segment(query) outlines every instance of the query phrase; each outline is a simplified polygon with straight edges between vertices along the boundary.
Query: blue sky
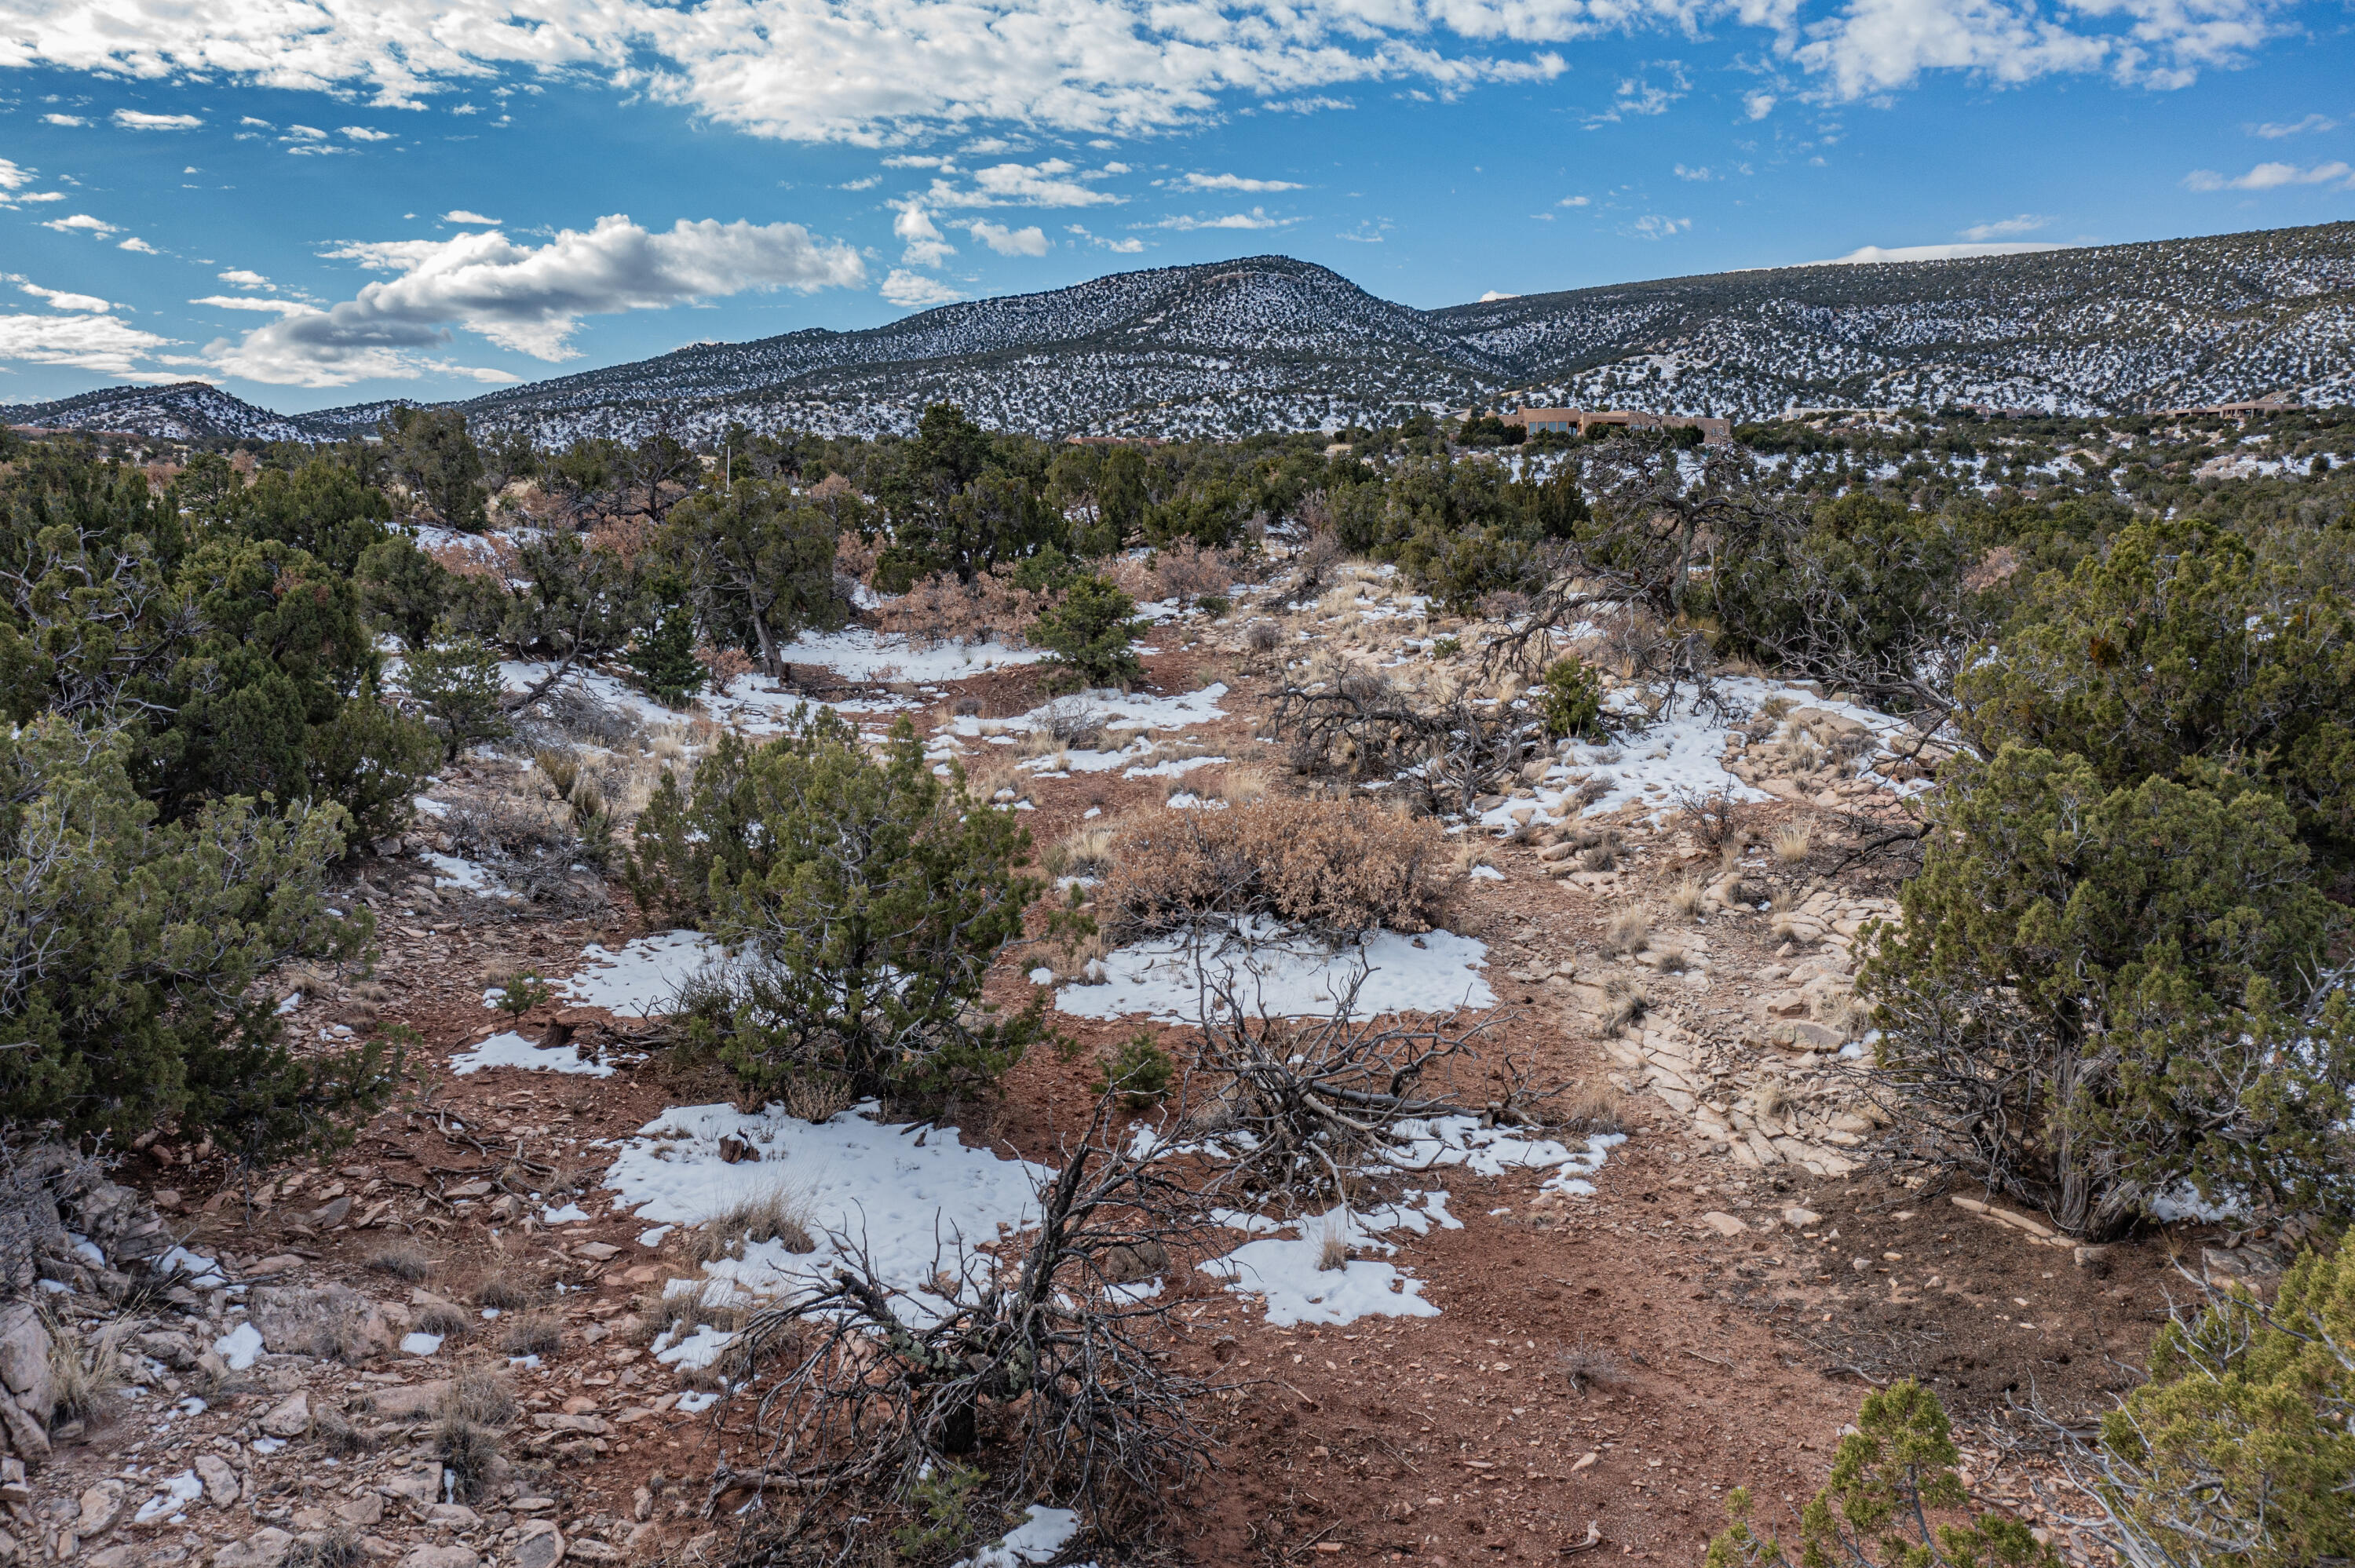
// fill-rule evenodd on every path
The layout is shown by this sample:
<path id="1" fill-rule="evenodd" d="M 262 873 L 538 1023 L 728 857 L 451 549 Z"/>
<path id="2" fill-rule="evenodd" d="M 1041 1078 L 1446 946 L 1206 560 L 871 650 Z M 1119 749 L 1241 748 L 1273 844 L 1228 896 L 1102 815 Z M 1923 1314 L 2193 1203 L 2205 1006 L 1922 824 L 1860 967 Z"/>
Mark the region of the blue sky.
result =
<path id="1" fill-rule="evenodd" d="M 2105 243 L 2355 217 L 2355 14 L 2346 6 L 2228 0 L 1327 0 L 1327 4 L 1008 0 L 195 0 L 144 10 L 91 0 L 0 0 L 0 402 L 31 401 L 119 382 L 201 378 L 287 411 L 397 396 L 432 400 L 659 353 L 687 342 L 874 324 L 946 300 L 1056 287 L 1108 271 L 1275 251 L 1327 264 L 1380 295 L 1426 308 L 1513 292 L 1841 258 L 1865 248 Z"/>

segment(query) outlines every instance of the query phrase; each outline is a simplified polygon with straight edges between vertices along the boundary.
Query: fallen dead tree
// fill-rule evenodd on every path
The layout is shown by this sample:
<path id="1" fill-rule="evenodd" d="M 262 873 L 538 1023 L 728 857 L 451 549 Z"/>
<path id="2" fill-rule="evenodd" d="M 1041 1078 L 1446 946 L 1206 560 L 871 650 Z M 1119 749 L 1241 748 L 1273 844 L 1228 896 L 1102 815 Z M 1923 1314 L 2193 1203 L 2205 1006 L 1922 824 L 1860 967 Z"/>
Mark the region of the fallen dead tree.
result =
<path id="1" fill-rule="evenodd" d="M 1534 711 L 1502 702 L 1476 700 L 1460 692 L 1443 697 L 1409 694 L 1372 673 L 1350 672 L 1331 681 L 1287 685 L 1273 696 L 1273 731 L 1285 744 L 1295 774 L 1338 777 L 1355 783 L 1380 781 L 1401 790 L 1428 812 L 1468 812 L 1477 796 L 1493 791 L 1549 747 L 1542 720 Z"/>
<path id="2" fill-rule="evenodd" d="M 1172 1303 L 1123 1288 L 1170 1269 L 1173 1254 L 1193 1251 L 1195 1198 L 1178 1184 L 1167 1160 L 1128 1146 L 1108 1096 L 1058 1173 L 1042 1190 L 1040 1224 L 1019 1253 L 965 1252 L 943 1261 L 922 1293 L 896 1287 L 879 1277 L 863 1245 L 835 1236 L 844 1261 L 828 1285 L 757 1313 L 730 1350 L 736 1372 L 759 1379 L 762 1392 L 749 1430 L 756 1450 L 715 1472 L 706 1512 L 762 1503 L 763 1549 L 774 1561 L 837 1561 L 886 1522 L 921 1520 L 949 1488 L 976 1514 L 1047 1500 L 1071 1505 L 1100 1528 L 1133 1529 L 1149 1520 L 1166 1492 L 1185 1487 L 1207 1463 L 1208 1443 L 1190 1413 L 1210 1386 L 1165 1366 L 1155 1351 Z"/>

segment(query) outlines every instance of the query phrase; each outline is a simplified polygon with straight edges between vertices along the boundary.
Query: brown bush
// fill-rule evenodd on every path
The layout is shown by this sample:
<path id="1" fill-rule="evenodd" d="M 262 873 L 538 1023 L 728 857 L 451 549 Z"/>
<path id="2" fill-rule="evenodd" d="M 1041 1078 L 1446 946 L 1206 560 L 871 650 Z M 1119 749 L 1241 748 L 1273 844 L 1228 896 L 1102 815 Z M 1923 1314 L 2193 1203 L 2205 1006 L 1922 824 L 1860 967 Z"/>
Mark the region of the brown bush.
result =
<path id="1" fill-rule="evenodd" d="M 1112 848 L 1112 865 L 1095 898 L 1107 929 L 1118 938 L 1170 930 L 1206 917 L 1274 916 L 1293 924 L 1349 933 L 1378 926 L 1412 933 L 1431 928 L 1458 880 L 1445 840 L 1431 820 L 1408 818 L 1367 800 L 1322 802 L 1271 797 L 1221 810 L 1156 811 L 1120 825 Z"/>
<path id="2" fill-rule="evenodd" d="M 950 574 L 932 574 L 915 584 L 909 592 L 879 607 L 873 614 L 880 630 L 905 634 L 915 645 L 1001 641 L 1019 647 L 1026 630 L 1052 601 L 1053 594 L 1013 587 L 1010 569 L 1000 567 L 976 577 L 971 583 L 962 583 Z"/>

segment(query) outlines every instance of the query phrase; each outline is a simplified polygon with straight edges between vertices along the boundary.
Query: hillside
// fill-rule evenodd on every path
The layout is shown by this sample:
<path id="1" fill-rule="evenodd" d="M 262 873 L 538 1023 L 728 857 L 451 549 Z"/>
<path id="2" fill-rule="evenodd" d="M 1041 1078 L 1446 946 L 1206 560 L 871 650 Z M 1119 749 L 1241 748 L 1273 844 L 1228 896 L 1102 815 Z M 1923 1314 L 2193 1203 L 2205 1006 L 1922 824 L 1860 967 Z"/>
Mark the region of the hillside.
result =
<path id="1" fill-rule="evenodd" d="M 2317 402 L 2355 401 L 2355 222 L 2217 237 L 1949 261 L 1750 270 L 1526 296 L 1424 312 L 1377 299 L 1326 268 L 1276 256 L 1112 275 L 1062 290 L 944 306 L 864 332 L 804 331 L 750 343 L 698 344 L 648 360 L 501 389 L 462 405 L 480 426 L 528 428 L 544 440 L 641 432 L 661 419 L 687 433 L 713 434 L 731 422 L 862 434 L 910 428 L 926 402 L 955 400 L 986 424 L 1039 432 L 1206 436 L 1380 421 L 1403 404 L 1435 408 L 1495 398 L 1623 406 L 1755 418 L 1795 406 L 1976 401 L 2091 414 L 2286 393 Z M 193 382 L 163 388 L 114 388 L 58 402 L 0 408 L 7 422 L 186 436 L 332 439 L 375 425 L 384 403 L 285 417 Z"/>

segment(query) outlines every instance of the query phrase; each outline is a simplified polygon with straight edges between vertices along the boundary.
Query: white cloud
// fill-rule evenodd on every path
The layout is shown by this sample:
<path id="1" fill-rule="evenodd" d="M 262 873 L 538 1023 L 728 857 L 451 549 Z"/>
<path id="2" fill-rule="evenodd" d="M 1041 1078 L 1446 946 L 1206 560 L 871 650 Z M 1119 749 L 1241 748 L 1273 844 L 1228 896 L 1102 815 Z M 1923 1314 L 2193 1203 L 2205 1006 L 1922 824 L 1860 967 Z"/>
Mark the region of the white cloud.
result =
<path id="1" fill-rule="evenodd" d="M 1644 117 L 1662 115 L 1690 88 L 1689 80 L 1672 61 L 1668 64 L 1676 86 L 1667 89 L 1637 77 L 1621 79 L 1612 106 L 1589 117 L 1585 123 L 1590 127 L 1619 122 L 1630 116 Z"/>
<path id="2" fill-rule="evenodd" d="M 47 192 L 28 192 L 15 197 L 0 197 L 0 206 L 11 200 L 31 203 L 49 203 L 68 199 L 65 192 L 50 191 Z"/>
<path id="3" fill-rule="evenodd" d="M 2318 113 L 2311 113 L 2297 121 L 2286 122 L 2267 122 L 2249 127 L 2251 133 L 2264 139 L 2280 139 L 2308 132 L 2323 132 L 2337 129 L 2339 122 Z"/>
<path id="4" fill-rule="evenodd" d="M 1679 179 L 1696 182 L 1708 182 L 1720 177 L 1705 165 L 1689 168 L 1680 163 L 1674 165 L 1673 174 Z"/>
<path id="5" fill-rule="evenodd" d="M 1517 293 L 1491 290 L 1483 292 L 1477 302 L 1490 302 L 1515 299 L 1522 296 Z"/>
<path id="6" fill-rule="evenodd" d="M 51 290 L 17 278 L 19 291 L 44 301 L 51 309 L 85 313 L 102 313 L 111 312 L 113 307 L 103 298 L 61 291 Z"/>
<path id="7" fill-rule="evenodd" d="M 955 302 L 964 297 L 960 292 L 939 280 L 922 274 L 895 269 L 887 277 L 880 290 L 881 296 L 890 303 L 911 309 L 929 308 Z"/>
<path id="8" fill-rule="evenodd" d="M 1886 248 L 1869 245 L 1835 259 L 1797 264 L 1806 266 L 1857 265 L 1951 260 L 2038 253 L 2069 248 L 2053 242 L 1994 242 L 1943 244 Z"/>
<path id="9" fill-rule="evenodd" d="M 66 127 L 80 127 L 91 123 L 86 117 L 59 112 L 52 112 L 42 115 L 43 122 Z"/>
<path id="10" fill-rule="evenodd" d="M 1775 107 L 1778 101 L 1776 95 L 1763 90 L 1748 94 L 1744 100 L 1744 107 L 1748 120 L 1754 122 L 1766 118 Z"/>
<path id="11" fill-rule="evenodd" d="M 894 221 L 894 235 L 907 242 L 901 260 L 903 265 L 936 268 L 955 253 L 955 248 L 948 243 L 928 213 L 919 205 L 911 204 L 901 209 Z"/>
<path id="12" fill-rule="evenodd" d="M 1636 237 L 1654 240 L 1669 238 L 1690 228 L 1691 219 L 1671 217 L 1660 215 L 1646 215 L 1636 218 L 1627 230 Z"/>
<path id="13" fill-rule="evenodd" d="M 1140 254 L 1146 247 L 1141 238 L 1132 237 L 1111 238 L 1094 234 L 1082 225 L 1074 223 L 1067 226 L 1067 231 L 1086 239 L 1092 244 L 1119 254 Z"/>
<path id="14" fill-rule="evenodd" d="M 36 176 L 36 171 L 23 167 L 7 159 L 0 158 L 0 191 L 14 191 L 32 182 Z"/>
<path id="15" fill-rule="evenodd" d="M 306 306 L 234 341 L 208 344 L 208 361 L 227 374 L 275 384 L 329 387 L 371 378 L 412 377 L 429 371 L 511 379 L 506 372 L 476 370 L 421 355 L 449 342 L 453 325 L 477 333 L 502 347 L 552 362 L 574 356 L 567 342 L 583 316 L 657 308 L 755 289 L 856 287 L 867 279 L 863 262 L 849 246 L 815 241 L 800 225 L 679 221 L 669 232 L 651 232 L 618 215 L 601 218 L 591 231 L 563 230 L 538 248 L 516 244 L 498 232 L 470 232 L 443 238 L 348 244 L 325 254 L 396 275 L 364 286 L 354 298 L 324 310 Z"/>
<path id="16" fill-rule="evenodd" d="M 966 207 L 1028 206 L 1066 207 L 1120 204 L 1126 198 L 1092 187 L 1085 182 L 1101 181 L 1114 173 L 1114 169 L 1083 170 L 1063 159 L 1050 159 L 1034 165 L 1006 162 L 971 172 L 972 189 L 961 188 L 936 178 L 926 199 L 939 207 Z"/>
<path id="17" fill-rule="evenodd" d="M 111 115 L 112 122 L 120 128 L 146 131 L 175 130 L 188 130 L 200 127 L 204 122 L 199 117 L 187 114 L 155 114 L 119 107 Z"/>
<path id="18" fill-rule="evenodd" d="M 498 226 L 502 220 L 496 217 L 486 217 L 461 207 L 445 212 L 440 220 L 446 224 L 461 226 Z"/>
<path id="19" fill-rule="evenodd" d="M 237 310 L 284 315 L 296 315 L 314 311 L 316 307 L 301 302 L 271 297 L 212 295 L 190 299 L 190 304 L 213 308 Z"/>
<path id="20" fill-rule="evenodd" d="M 1591 205 L 1591 198 L 1583 195 L 1563 197 L 1557 205 L 1561 207 L 1568 208 L 1582 207 Z"/>
<path id="21" fill-rule="evenodd" d="M 153 246 L 139 237 L 133 236 L 123 239 L 118 243 L 117 249 L 136 253 L 152 255 L 160 253 Z"/>
<path id="22" fill-rule="evenodd" d="M 2142 86 L 2179 87 L 2207 68 L 2238 63 L 2296 20 L 2284 0 L 1853 0 L 1810 18 L 1796 0 L 1329 0 L 1302 7 L 1220 0 L 1171 6 L 1146 0 L 375 0 L 368 5 L 203 0 L 126 6 L 114 0 L 0 0 L 5 63 L 154 81 L 194 76 L 409 108 L 511 71 L 591 79 L 762 137 L 882 145 L 913 133 L 1052 131 L 1096 138 L 1190 127 L 1238 103 L 1255 112 L 1325 111 L 1349 105 L 1339 88 L 1391 81 L 1444 99 L 1484 84 L 1552 81 L 1568 69 L 1559 47 L 1613 33 L 1739 28 L 1845 100 L 1889 92 L 1929 72 L 1959 72 L 2000 85 L 2094 70 Z M 1668 90 L 1639 87 L 1604 116 L 1657 112 Z"/>
<path id="23" fill-rule="evenodd" d="M 973 237 L 1000 255 L 1045 256 L 1050 243 L 1038 226 L 1031 226 L 1018 230 L 984 219 L 976 219 L 965 226 Z"/>
<path id="24" fill-rule="evenodd" d="M 327 139 L 327 132 L 319 129 L 297 123 L 287 127 L 290 138 L 311 141 L 320 141 Z"/>
<path id="25" fill-rule="evenodd" d="M 133 326 L 112 315 L 89 313 L 48 316 L 0 313 L 0 360 L 16 360 L 42 365 L 71 366 L 110 375 L 127 376 L 133 372 L 136 361 L 172 341 Z"/>
<path id="26" fill-rule="evenodd" d="M 1268 229 L 1283 227 L 1297 219 L 1272 217 L 1263 208 L 1255 207 L 1250 212 L 1211 217 L 1178 215 L 1163 219 L 1154 227 L 1184 231 L 1212 229 Z"/>
<path id="27" fill-rule="evenodd" d="M 115 227 L 88 214 L 77 214 L 57 219 L 45 221 L 41 226 L 60 232 L 88 232 L 100 238 L 120 231 Z"/>
<path id="28" fill-rule="evenodd" d="M 2230 189 L 2260 191 L 2301 185 L 2321 185 L 2345 181 L 2350 188 L 2355 188 L 2355 172 L 2346 161 L 2333 161 L 2304 168 L 2287 163 L 2275 162 L 2260 163 L 2241 176 L 2228 177 L 2212 171 L 2198 170 L 2187 176 L 2182 184 L 2195 192 L 2211 192 Z"/>
<path id="29" fill-rule="evenodd" d="M 1190 172 L 1184 176 L 1184 184 L 1192 190 L 1220 190 L 1255 194 L 1299 190 L 1305 188 L 1302 185 L 1286 181 L 1249 178 L 1231 174 L 1209 175 Z"/>
<path id="30" fill-rule="evenodd" d="M 218 280 L 240 288 L 254 289 L 271 287 L 270 280 L 265 276 L 249 270 L 234 269 L 217 273 Z"/>
<path id="31" fill-rule="evenodd" d="M 2051 217 L 2030 214 L 2019 214 L 2009 218 L 1974 225 L 1958 231 L 1958 237 L 1965 241 L 1978 243 L 2002 239 L 2013 236 L 2030 233 L 2048 227 L 2052 221 Z"/>
<path id="32" fill-rule="evenodd" d="M 339 128 L 339 133 L 351 140 L 368 143 L 382 142 L 393 139 L 392 133 L 368 127 L 352 125 Z"/>
<path id="33" fill-rule="evenodd" d="M 846 191 L 862 191 L 874 188 L 880 183 L 880 175 L 868 175 L 858 180 L 839 184 L 836 188 Z"/>

